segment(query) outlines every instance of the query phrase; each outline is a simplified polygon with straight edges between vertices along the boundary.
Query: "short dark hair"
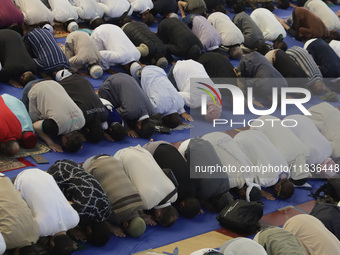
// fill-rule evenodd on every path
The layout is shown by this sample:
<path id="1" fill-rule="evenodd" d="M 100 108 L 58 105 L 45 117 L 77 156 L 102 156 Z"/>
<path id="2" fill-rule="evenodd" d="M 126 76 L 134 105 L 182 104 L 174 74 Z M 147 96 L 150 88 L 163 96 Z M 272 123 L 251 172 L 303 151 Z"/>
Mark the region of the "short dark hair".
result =
<path id="1" fill-rule="evenodd" d="M 14 24 L 12 25 L 8 28 L 18 33 L 19 33 L 22 37 L 24 33 L 23 32 L 23 26 L 18 24 Z"/>
<path id="2" fill-rule="evenodd" d="M 175 128 L 181 124 L 182 122 L 180 115 L 177 113 L 173 113 L 168 115 L 167 115 L 162 118 L 163 124 L 168 127 L 171 128 Z"/>
<path id="3" fill-rule="evenodd" d="M 196 216 L 200 211 L 201 207 L 201 205 L 198 199 L 194 197 L 189 197 L 191 198 L 185 198 L 181 203 L 183 202 L 183 206 L 180 207 L 180 211 L 183 216 L 187 218 L 192 218 Z"/>
<path id="4" fill-rule="evenodd" d="M 88 242 L 93 245 L 98 247 L 103 246 L 109 241 L 111 235 L 110 232 L 109 228 L 105 222 L 94 222 L 92 225 L 92 230 L 91 234 L 88 239 Z"/>
<path id="5" fill-rule="evenodd" d="M 275 43 L 274 41 L 273 48 L 276 49 L 280 49 L 284 51 L 286 51 L 288 47 L 286 43 L 283 41 L 276 41 Z"/>
<path id="6" fill-rule="evenodd" d="M 242 57 L 243 53 L 243 52 L 240 46 L 232 46 L 234 47 L 230 47 L 229 52 L 230 58 L 235 59 L 240 59 Z"/>
<path id="7" fill-rule="evenodd" d="M 253 187 L 249 194 L 250 201 L 261 201 L 262 194 L 261 189 L 257 187 Z"/>
<path id="8" fill-rule="evenodd" d="M 19 249 L 19 255 L 39 255 L 39 251 L 37 249 L 35 245 L 28 245 L 30 246 L 25 246 Z"/>
<path id="9" fill-rule="evenodd" d="M 268 43 L 263 42 L 261 43 L 257 46 L 257 52 L 258 52 L 263 55 L 266 55 L 269 51 L 270 49 L 268 45 L 266 44 Z"/>
<path id="10" fill-rule="evenodd" d="M 54 247 L 52 247 L 52 253 L 55 255 L 71 255 L 74 250 L 74 245 L 72 239 L 66 234 L 60 234 L 54 238 Z"/>
<path id="11" fill-rule="evenodd" d="M 107 132 L 114 141 L 120 141 L 122 140 L 126 137 L 126 133 L 125 128 L 119 123 L 117 122 L 112 125 L 111 125 L 107 131 Z"/>
<path id="12" fill-rule="evenodd" d="M 224 6 L 225 5 L 220 4 L 218 5 L 213 8 L 214 12 L 220 12 L 226 14 L 226 10 Z"/>
<path id="13" fill-rule="evenodd" d="M 66 150 L 70 152 L 76 152 L 80 149 L 81 149 L 83 143 L 83 139 L 82 134 L 81 134 L 78 132 L 73 132 L 67 135 L 67 141 L 65 145 Z"/>
<path id="14" fill-rule="evenodd" d="M 160 209 L 159 209 L 161 212 L 160 216 L 157 221 L 158 223 L 159 224 L 164 227 L 169 227 L 173 225 L 177 219 L 178 217 L 178 213 L 176 209 L 171 205 Z"/>
<path id="15" fill-rule="evenodd" d="M 272 12 L 273 12 L 275 8 L 274 9 L 274 5 L 272 1 L 268 1 L 270 2 L 266 2 L 262 4 L 262 8 L 265 8 Z"/>
<path id="16" fill-rule="evenodd" d="M 140 137 L 148 139 L 152 136 L 155 131 L 155 124 L 149 119 L 151 118 L 147 118 L 147 119 L 142 120 L 141 124 L 141 128 L 140 129 L 136 129 L 136 131 Z"/>
<path id="17" fill-rule="evenodd" d="M 234 11 L 236 14 L 241 12 L 245 11 L 245 4 L 243 0 L 235 0 L 232 2 L 232 6 L 234 10 Z"/>
<path id="18" fill-rule="evenodd" d="M 290 6 L 290 1 L 288 0 L 278 0 L 277 2 L 278 8 L 285 9 L 289 8 Z"/>
<path id="19" fill-rule="evenodd" d="M 198 45 L 193 45 L 190 49 L 187 54 L 187 58 L 189 59 L 196 60 L 199 58 L 202 52 L 200 46 Z"/>
<path id="20" fill-rule="evenodd" d="M 94 125 L 90 127 L 85 128 L 84 133 L 84 134 L 86 141 L 93 143 L 97 143 L 98 142 L 102 139 L 104 135 L 104 131 L 99 122 L 98 125 Z"/>
<path id="21" fill-rule="evenodd" d="M 132 22 L 132 20 L 129 16 L 125 15 L 122 19 L 119 20 L 119 26 L 121 27 L 128 23 Z"/>
<path id="22" fill-rule="evenodd" d="M 220 213 L 225 207 L 233 202 L 233 198 L 229 192 L 224 192 L 226 193 L 222 193 L 211 198 L 210 199 L 211 203 L 213 207 L 214 212 Z"/>
<path id="23" fill-rule="evenodd" d="M 155 20 L 154 16 L 149 12 L 143 15 L 142 16 L 142 22 L 143 22 L 147 25 L 149 26 L 153 24 Z"/>
<path id="24" fill-rule="evenodd" d="M 281 188 L 279 194 L 277 194 L 279 198 L 284 199 L 284 200 L 289 198 L 294 194 L 295 188 L 293 183 L 289 180 L 283 180 L 281 184 Z"/>
<path id="25" fill-rule="evenodd" d="M 30 71 L 25 71 L 27 72 L 24 72 L 20 78 L 20 81 L 21 85 L 25 86 L 27 84 L 31 81 L 35 80 L 36 78 L 34 74 Z"/>
<path id="26" fill-rule="evenodd" d="M 7 156 L 13 156 L 17 154 L 18 152 L 18 148 L 20 148 L 19 144 L 17 140 L 11 140 L 6 142 L 5 141 L 5 146 L 3 150 L 3 153 Z"/>
<path id="27" fill-rule="evenodd" d="M 95 29 L 96 28 L 105 23 L 102 18 L 96 18 L 95 20 L 90 23 L 91 28 Z"/>

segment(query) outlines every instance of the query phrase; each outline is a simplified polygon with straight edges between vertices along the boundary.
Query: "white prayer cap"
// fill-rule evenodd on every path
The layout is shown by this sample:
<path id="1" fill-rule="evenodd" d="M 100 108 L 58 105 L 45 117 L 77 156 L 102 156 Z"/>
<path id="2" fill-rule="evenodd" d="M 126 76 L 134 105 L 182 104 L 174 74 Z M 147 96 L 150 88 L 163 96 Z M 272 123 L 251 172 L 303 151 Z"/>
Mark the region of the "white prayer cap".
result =
<path id="1" fill-rule="evenodd" d="M 92 78 L 94 79 L 98 79 L 103 75 L 103 71 L 102 67 L 96 64 L 97 65 L 93 65 L 90 69 L 89 72 Z"/>
<path id="2" fill-rule="evenodd" d="M 267 255 L 267 254 L 264 248 L 259 244 L 252 240 L 248 238 L 245 238 L 241 237 L 239 238 L 231 239 L 226 242 L 221 246 L 220 251 L 223 255 Z"/>

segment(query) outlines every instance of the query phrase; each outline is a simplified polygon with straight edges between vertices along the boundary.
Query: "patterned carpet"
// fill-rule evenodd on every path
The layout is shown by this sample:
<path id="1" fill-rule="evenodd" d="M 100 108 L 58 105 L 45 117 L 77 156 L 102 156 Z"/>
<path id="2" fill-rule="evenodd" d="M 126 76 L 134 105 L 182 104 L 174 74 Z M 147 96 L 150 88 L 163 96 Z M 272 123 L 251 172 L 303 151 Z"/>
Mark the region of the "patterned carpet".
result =
<path id="1" fill-rule="evenodd" d="M 38 142 L 34 148 L 30 149 L 26 149 L 21 147 L 19 153 L 17 154 L 13 157 L 8 157 L 0 156 L 0 172 L 4 172 L 22 168 L 30 166 L 35 166 L 35 165 L 23 158 L 31 155 L 47 153 L 51 149 L 44 144 L 40 142 Z"/>
<path id="2" fill-rule="evenodd" d="M 35 165 L 23 158 L 6 158 L 0 157 L 0 172 L 4 172 L 22 168 L 30 166 L 35 166 Z"/>

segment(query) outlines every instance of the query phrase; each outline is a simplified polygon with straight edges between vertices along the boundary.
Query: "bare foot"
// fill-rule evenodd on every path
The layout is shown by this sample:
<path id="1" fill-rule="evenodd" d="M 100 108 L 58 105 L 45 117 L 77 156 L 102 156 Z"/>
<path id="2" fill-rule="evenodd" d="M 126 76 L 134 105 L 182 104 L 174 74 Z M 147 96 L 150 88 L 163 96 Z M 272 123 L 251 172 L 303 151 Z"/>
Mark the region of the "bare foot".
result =
<path id="1" fill-rule="evenodd" d="M 17 81 L 13 80 L 9 80 L 8 83 L 12 86 L 18 88 L 22 88 L 23 87 L 21 83 Z"/>
<path id="2" fill-rule="evenodd" d="M 187 121 L 193 122 L 194 120 L 191 115 L 185 112 L 180 115 Z"/>

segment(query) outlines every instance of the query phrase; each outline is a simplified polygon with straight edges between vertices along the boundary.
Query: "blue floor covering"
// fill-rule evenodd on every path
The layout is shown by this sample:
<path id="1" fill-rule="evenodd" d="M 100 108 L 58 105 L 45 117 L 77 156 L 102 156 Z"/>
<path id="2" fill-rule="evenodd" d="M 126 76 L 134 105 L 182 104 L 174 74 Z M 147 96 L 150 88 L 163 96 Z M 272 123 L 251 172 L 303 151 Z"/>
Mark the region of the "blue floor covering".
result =
<path id="1" fill-rule="evenodd" d="M 125 255 L 144 250 L 161 246 L 220 228 L 220 226 L 216 219 L 216 214 L 207 212 L 190 220 L 181 218 L 170 228 L 154 227 L 148 227 L 144 235 L 139 238 L 120 238 L 112 236 L 108 244 L 100 248 L 96 248 L 89 246 L 87 249 L 74 253 L 78 255 L 91 255 L 95 254 L 102 255 L 110 254 L 119 255 Z M 50 152 L 43 155 L 51 164 L 37 165 L 40 169 L 45 170 L 58 159 L 71 159 L 79 163 L 83 162 L 90 156 L 101 153 L 105 153 L 113 155 L 119 149 L 139 144 L 143 145 L 148 142 L 146 139 L 127 138 L 123 141 L 119 142 L 110 142 L 103 140 L 96 144 L 91 144 L 85 143 L 81 151 L 75 154 L 65 152 L 63 153 Z M 160 134 L 154 134 L 152 138 L 156 141 L 161 140 L 172 142 L 182 141 L 193 136 L 198 136 L 218 129 L 212 129 L 212 124 L 203 121 L 197 112 L 191 112 L 195 120 L 193 129 L 172 132 L 170 135 Z M 289 199 L 285 201 L 280 200 L 270 201 L 265 201 L 264 214 L 267 214 L 289 205 L 295 205 L 306 202 L 311 200 L 310 191 L 297 188 L 295 194 Z M 247 120 L 256 118 L 256 116 L 247 111 L 245 116 L 239 117 L 233 116 L 230 105 L 224 104 L 221 118 L 229 119 L 232 118 L 236 121 Z M 0 83 L 0 94 L 7 93 L 20 98 L 22 89 L 14 88 L 7 84 Z M 274 13 L 281 18 L 288 18 L 294 8 L 290 8 L 286 10 L 275 9 Z M 101 79 L 95 80 L 89 78 L 92 83 L 94 88 L 97 90 L 103 81 L 110 74 L 105 73 Z M 302 46 L 302 43 L 292 38 L 288 35 L 285 40 L 289 47 L 295 45 Z M 311 100 L 305 104 L 306 108 L 323 101 L 314 95 Z M 325 181 L 313 179 L 309 181 L 314 190 Z M 300 113 L 296 107 L 292 106 L 287 108 L 287 115 L 291 114 Z M 9 171 L 4 174 L 12 178 L 24 169 Z M 220 126 L 218 130 L 223 131 L 231 129 L 239 128 L 239 126 Z M 278 110 L 273 114 L 281 119 L 280 111 Z M 157 24 L 150 27 L 154 32 L 157 28 Z M 65 38 L 61 38 L 56 41 L 64 43 Z M 231 61 L 234 66 L 238 65 L 238 61 Z M 30 157 L 26 159 L 36 164 Z M 335 12 L 338 7 L 331 7 Z M 337 107 L 340 103 L 332 103 Z M 234 14 L 228 14 L 231 18 Z"/>

